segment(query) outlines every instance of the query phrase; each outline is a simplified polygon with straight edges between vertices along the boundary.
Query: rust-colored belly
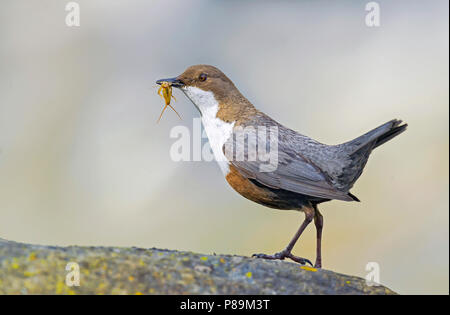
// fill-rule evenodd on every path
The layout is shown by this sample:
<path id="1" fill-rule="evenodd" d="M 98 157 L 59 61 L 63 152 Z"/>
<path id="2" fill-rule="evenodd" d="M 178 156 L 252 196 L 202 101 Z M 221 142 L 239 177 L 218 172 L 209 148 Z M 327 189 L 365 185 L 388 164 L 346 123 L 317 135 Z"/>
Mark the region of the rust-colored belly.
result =
<path id="1" fill-rule="evenodd" d="M 234 166 L 230 165 L 230 170 L 226 177 L 227 182 L 229 183 L 231 187 L 244 197 L 248 199 L 258 203 L 263 204 L 270 202 L 273 197 L 271 192 L 266 190 L 263 188 L 259 187 L 254 184 L 247 178 L 241 175 Z"/>
<path id="2" fill-rule="evenodd" d="M 303 200 L 302 196 L 298 194 L 279 189 L 272 189 L 263 185 L 257 185 L 249 179 L 242 175 L 240 173 L 233 165 L 230 165 L 229 172 L 226 176 L 227 181 L 231 187 L 244 197 L 255 202 L 271 208 L 287 210 L 295 209 L 300 210 L 304 204 L 305 200 Z"/>

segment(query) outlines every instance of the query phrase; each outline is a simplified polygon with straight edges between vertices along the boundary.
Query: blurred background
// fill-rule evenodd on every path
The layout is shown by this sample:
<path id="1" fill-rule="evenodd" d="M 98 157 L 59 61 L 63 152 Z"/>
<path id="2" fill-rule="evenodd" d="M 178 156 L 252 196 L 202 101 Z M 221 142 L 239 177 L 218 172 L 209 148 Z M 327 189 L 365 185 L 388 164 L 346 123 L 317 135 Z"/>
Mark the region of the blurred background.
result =
<path id="1" fill-rule="evenodd" d="M 81 12 L 80 27 L 66 27 L 66 1 L 35 1 L 5 0 L 0 7 L 0 238 L 32 243 L 63 245 L 100 245 L 154 247 L 209 253 L 247 255 L 257 252 L 273 253 L 284 248 L 303 220 L 303 214 L 291 211 L 277 211 L 262 207 L 241 197 L 229 188 L 215 162 L 172 162 L 168 151 L 175 140 L 169 137 L 170 129 L 180 124 L 192 128 L 192 118 L 200 116 L 189 101 L 177 90 L 174 106 L 183 117 L 182 122 L 170 109 L 156 125 L 163 104 L 154 87 L 156 79 L 179 75 L 187 66 L 201 63 L 215 65 L 225 72 L 254 105 L 288 127 L 328 144 L 335 144 L 349 140 L 393 118 L 401 118 L 410 124 L 407 132 L 376 150 L 352 192 L 361 199 L 361 203 L 332 202 L 321 205 L 325 225 L 323 245 L 324 269 L 365 277 L 367 262 L 379 262 L 381 283 L 400 293 L 449 294 L 449 124 L 448 1 L 379 1 L 381 27 L 368 27 L 365 23 L 365 1 L 106 1 L 79 1 Z M 315 260 L 315 229 L 311 225 L 296 245 L 295 254 Z"/>

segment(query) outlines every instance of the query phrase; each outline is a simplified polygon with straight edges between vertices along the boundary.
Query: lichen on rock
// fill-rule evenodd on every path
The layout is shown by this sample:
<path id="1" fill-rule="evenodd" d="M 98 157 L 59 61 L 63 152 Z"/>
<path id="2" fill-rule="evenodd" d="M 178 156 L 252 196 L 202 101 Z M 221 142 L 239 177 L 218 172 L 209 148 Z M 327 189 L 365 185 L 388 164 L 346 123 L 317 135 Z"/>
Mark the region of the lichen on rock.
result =
<path id="1" fill-rule="evenodd" d="M 285 261 L 270 261 L 239 256 L 221 255 L 206 255 L 172 250 L 110 247 L 80 247 L 76 246 L 62 247 L 23 244 L 0 239 L 0 294 L 396 294 L 385 286 L 367 286 L 365 280 L 358 277 L 344 275 L 325 270 L 315 270 L 311 268 L 302 268 L 297 264 Z M 73 270 L 79 274 L 79 286 L 66 284 L 66 278 L 71 277 Z M 78 270 L 66 268 L 69 263 L 76 263 Z"/>

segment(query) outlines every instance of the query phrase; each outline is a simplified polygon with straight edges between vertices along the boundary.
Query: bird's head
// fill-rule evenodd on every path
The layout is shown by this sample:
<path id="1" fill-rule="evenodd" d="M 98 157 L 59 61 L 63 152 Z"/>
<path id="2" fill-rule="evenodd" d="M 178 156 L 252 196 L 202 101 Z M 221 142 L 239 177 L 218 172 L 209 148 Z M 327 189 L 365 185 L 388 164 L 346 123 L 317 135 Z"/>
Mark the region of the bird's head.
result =
<path id="1" fill-rule="evenodd" d="M 164 82 L 169 82 L 174 87 L 181 89 L 188 98 L 192 101 L 199 111 L 203 114 L 206 110 L 210 110 L 212 107 L 216 107 L 220 104 L 239 104 L 244 100 L 248 102 L 240 93 L 231 80 L 227 76 L 214 66 L 206 65 L 196 65 L 188 67 L 182 74 L 174 78 L 162 79 L 155 82 L 160 85 Z"/>

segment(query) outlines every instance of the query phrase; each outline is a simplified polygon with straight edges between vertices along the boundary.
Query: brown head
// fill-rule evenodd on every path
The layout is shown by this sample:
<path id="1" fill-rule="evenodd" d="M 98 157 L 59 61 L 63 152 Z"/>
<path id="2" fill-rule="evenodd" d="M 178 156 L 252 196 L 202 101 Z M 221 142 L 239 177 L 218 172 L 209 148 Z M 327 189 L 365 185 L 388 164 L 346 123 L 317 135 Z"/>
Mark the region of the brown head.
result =
<path id="1" fill-rule="evenodd" d="M 172 86 L 181 89 L 186 96 L 193 102 L 202 115 L 207 111 L 211 112 L 216 109 L 218 117 L 225 121 L 237 121 L 243 115 L 256 111 L 253 106 L 238 90 L 231 80 L 227 76 L 214 66 L 206 65 L 195 65 L 189 67 L 180 75 L 175 78 L 159 80 L 155 83 L 160 84 L 166 81 L 170 82 Z"/>

